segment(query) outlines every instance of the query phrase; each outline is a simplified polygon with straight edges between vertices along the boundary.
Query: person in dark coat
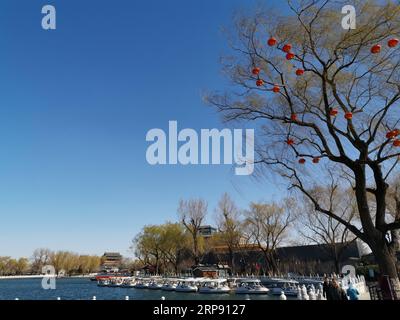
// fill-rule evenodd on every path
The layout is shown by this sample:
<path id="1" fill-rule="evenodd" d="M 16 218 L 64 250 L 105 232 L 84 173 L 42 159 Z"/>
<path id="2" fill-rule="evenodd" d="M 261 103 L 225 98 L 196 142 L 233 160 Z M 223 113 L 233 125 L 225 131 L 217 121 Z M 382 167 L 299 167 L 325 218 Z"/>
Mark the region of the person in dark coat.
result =
<path id="1" fill-rule="evenodd" d="M 331 300 L 339 301 L 348 300 L 347 294 L 346 293 L 340 286 L 336 279 L 333 279 L 330 288 L 330 290 Z"/>
<path id="2" fill-rule="evenodd" d="M 329 289 L 330 285 L 330 279 L 326 276 L 325 276 L 323 284 L 323 297 L 328 300 L 331 300 Z"/>

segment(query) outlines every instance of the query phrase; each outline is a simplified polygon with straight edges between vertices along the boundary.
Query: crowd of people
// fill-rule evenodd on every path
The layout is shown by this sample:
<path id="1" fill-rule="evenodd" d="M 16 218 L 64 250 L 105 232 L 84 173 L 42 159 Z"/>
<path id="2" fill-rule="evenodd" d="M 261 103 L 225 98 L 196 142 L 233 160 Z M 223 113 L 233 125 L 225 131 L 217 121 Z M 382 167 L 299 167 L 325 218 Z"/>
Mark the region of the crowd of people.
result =
<path id="1" fill-rule="evenodd" d="M 359 300 L 359 296 L 360 294 L 357 289 L 356 289 L 352 283 L 349 283 L 349 287 L 346 291 L 343 289 L 339 283 L 336 278 L 332 278 L 325 277 L 323 285 L 323 293 L 324 297 L 328 300 L 337 300 L 335 301 L 343 300 Z"/>

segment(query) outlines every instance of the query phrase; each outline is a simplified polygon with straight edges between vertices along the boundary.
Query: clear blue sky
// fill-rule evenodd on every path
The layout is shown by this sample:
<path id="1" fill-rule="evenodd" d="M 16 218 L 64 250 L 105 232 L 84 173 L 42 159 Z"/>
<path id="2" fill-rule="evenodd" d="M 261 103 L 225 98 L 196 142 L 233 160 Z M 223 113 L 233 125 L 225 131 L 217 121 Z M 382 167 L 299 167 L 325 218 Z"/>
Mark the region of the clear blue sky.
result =
<path id="1" fill-rule="evenodd" d="M 148 130 L 158 127 L 167 130 L 168 120 L 178 120 L 179 127 L 204 128 L 221 127 L 220 118 L 200 100 L 202 90 L 223 88 L 227 83 L 220 73 L 219 56 L 228 50 L 220 27 L 229 26 L 234 11 L 254 7 L 257 2 L 248 0 L 99 1 L 1 0 L 0 6 L 0 255 L 30 256 L 35 248 L 42 247 L 75 251 L 81 253 L 100 254 L 109 249 L 127 255 L 130 241 L 143 225 L 177 219 L 176 209 L 180 198 L 202 197 L 209 201 L 209 221 L 212 222 L 213 210 L 221 194 L 227 190 L 242 208 L 251 200 L 278 198 L 283 194 L 276 188 L 247 177 L 235 177 L 231 166 L 172 166 L 154 167 L 147 164 L 145 154 L 148 143 L 144 140 Z M 41 27 L 41 7 L 46 4 L 54 4 L 57 10 L 57 31 L 44 31 Z M 285 5 L 282 0 L 268 2 Z"/>

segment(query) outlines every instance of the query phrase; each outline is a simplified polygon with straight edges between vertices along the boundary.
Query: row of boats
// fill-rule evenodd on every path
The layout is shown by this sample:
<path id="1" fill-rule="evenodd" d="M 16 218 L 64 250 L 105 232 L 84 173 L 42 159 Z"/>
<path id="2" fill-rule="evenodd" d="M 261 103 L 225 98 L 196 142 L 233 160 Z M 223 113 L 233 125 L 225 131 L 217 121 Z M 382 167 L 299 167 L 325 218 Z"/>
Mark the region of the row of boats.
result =
<path id="1" fill-rule="evenodd" d="M 141 278 L 139 277 L 109 277 L 102 279 L 98 279 L 98 286 L 105 287 L 116 287 L 154 290 L 171 291 L 191 293 L 192 292 L 216 294 L 227 294 L 231 293 L 240 294 L 264 294 L 281 295 L 283 291 L 286 296 L 297 296 L 299 291 L 299 282 L 294 280 L 286 279 L 270 279 L 265 283 L 261 283 L 260 279 L 250 278 L 231 278 L 227 279 L 195 278 L 172 278 L 150 277 Z"/>

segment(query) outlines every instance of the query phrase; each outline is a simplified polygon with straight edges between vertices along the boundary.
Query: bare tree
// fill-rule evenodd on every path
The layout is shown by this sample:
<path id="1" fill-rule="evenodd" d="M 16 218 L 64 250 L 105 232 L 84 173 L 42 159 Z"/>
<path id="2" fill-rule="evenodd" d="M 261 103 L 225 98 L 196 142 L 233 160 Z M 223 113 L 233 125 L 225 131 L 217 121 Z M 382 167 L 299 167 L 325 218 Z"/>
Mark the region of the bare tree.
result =
<path id="1" fill-rule="evenodd" d="M 51 250 L 44 248 L 39 248 L 34 251 L 32 258 L 32 272 L 37 274 L 41 274 L 43 266 L 44 266 L 50 263 L 50 258 L 52 254 Z"/>
<path id="2" fill-rule="evenodd" d="M 290 210 L 285 210 L 287 207 L 282 206 L 275 203 L 271 204 L 265 203 L 251 203 L 249 210 L 245 211 L 245 220 L 244 224 L 246 237 L 248 242 L 255 243 L 262 252 L 267 264 L 266 268 L 269 273 L 277 273 L 279 269 L 276 258 L 276 249 L 286 238 L 289 225 L 292 221 L 292 216 Z"/>
<path id="3" fill-rule="evenodd" d="M 225 70 L 235 87 L 230 93 L 209 95 L 208 101 L 222 113 L 226 121 L 241 120 L 253 122 L 258 129 L 256 163 L 259 169 L 267 167 L 277 172 L 289 182 L 291 188 L 304 194 L 313 204 L 316 210 L 341 223 L 357 237 L 369 245 L 379 265 L 381 273 L 389 276 L 395 284 L 396 290 L 400 288 L 395 256 L 397 243 L 392 241 L 393 235 L 400 226 L 399 217 L 388 222 L 386 197 L 390 178 L 397 169 L 400 142 L 398 126 L 400 119 L 398 104 L 400 97 L 400 52 L 396 36 L 400 35 L 400 7 L 393 2 L 357 1 L 357 30 L 344 30 L 341 25 L 341 8 L 348 2 L 343 0 L 333 1 L 306 0 L 288 2 L 292 15 L 282 16 L 267 10 L 260 10 L 249 17 L 239 17 L 236 21 L 237 36 L 232 39 L 233 55 L 224 60 Z M 329 166 L 339 167 L 348 176 L 340 181 L 341 187 L 350 182 L 355 191 L 360 226 L 350 223 L 322 204 L 311 192 L 316 182 L 326 178 L 326 171 L 317 165 L 324 162 Z M 376 207 L 371 208 L 367 194 L 374 196 Z"/>
<path id="4" fill-rule="evenodd" d="M 297 228 L 299 233 L 308 243 L 321 244 L 326 248 L 327 253 L 332 259 L 334 263 L 334 270 L 338 275 L 341 271 L 340 264 L 343 254 L 348 247 L 357 239 L 355 235 L 351 233 L 347 227 L 330 216 L 322 214 L 316 209 L 313 203 L 309 198 L 304 196 L 304 204 L 301 209 L 299 218 L 297 220 Z M 310 192 L 316 200 L 349 224 L 354 223 L 357 217 L 357 210 L 354 192 L 350 189 L 345 190 L 340 188 L 332 173 L 330 184 L 322 186 L 317 186 Z"/>
<path id="5" fill-rule="evenodd" d="M 240 212 L 233 201 L 226 192 L 221 198 L 218 204 L 216 211 L 216 217 L 218 229 L 218 232 L 215 236 L 214 241 L 226 247 L 228 251 L 229 261 L 230 266 L 233 273 L 236 271 L 235 262 L 235 253 L 237 249 L 240 244 L 242 233 L 242 223 L 240 220 Z"/>
<path id="6" fill-rule="evenodd" d="M 207 213 L 207 202 L 202 199 L 192 199 L 187 201 L 181 200 L 179 204 L 178 211 L 179 216 L 182 223 L 186 229 L 191 235 L 192 241 L 193 256 L 196 264 L 200 263 L 201 245 L 201 238 L 199 232 Z"/>

